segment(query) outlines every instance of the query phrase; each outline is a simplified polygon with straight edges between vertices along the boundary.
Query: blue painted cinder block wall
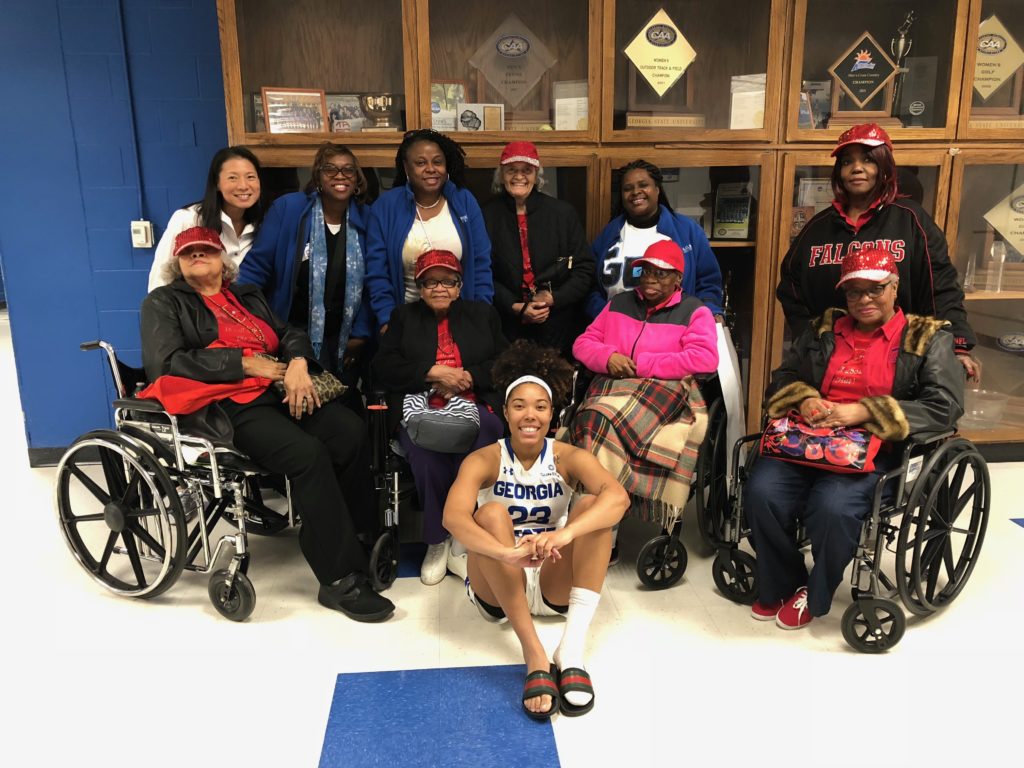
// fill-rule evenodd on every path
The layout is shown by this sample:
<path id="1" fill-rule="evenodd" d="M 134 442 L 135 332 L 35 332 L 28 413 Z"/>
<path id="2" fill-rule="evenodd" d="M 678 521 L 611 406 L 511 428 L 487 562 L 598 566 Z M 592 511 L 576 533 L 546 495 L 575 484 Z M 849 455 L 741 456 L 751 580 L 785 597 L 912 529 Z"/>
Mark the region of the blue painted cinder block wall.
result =
<path id="1" fill-rule="evenodd" d="M 139 363 L 138 309 L 145 292 L 153 250 L 131 248 L 129 222 L 140 217 L 153 221 L 158 237 L 172 210 L 201 197 L 209 157 L 227 141 L 215 0 L 125 0 L 121 1 L 141 163 L 142 210 L 140 204 L 117 0 L 0 0 L 0 98 L 6 114 L 0 122 L 0 248 L 25 425 L 33 463 L 45 463 L 83 431 L 109 425 L 111 390 L 100 353 L 80 353 L 78 342 L 99 337 L 111 341 L 128 362 Z"/>

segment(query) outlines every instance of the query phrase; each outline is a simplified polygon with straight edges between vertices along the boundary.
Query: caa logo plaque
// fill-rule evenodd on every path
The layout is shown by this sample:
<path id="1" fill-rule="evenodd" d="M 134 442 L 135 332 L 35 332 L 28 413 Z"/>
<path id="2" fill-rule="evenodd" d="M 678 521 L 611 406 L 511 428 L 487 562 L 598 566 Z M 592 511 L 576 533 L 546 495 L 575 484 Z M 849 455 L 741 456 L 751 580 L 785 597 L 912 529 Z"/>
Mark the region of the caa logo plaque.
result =
<path id="1" fill-rule="evenodd" d="M 988 55 L 996 55 L 1002 53 L 1007 47 L 1007 41 L 1003 36 L 993 33 L 989 33 L 980 37 L 978 43 L 978 52 Z"/>
<path id="2" fill-rule="evenodd" d="M 496 50 L 501 55 L 510 58 L 516 58 L 524 55 L 530 50 L 530 43 L 524 36 L 512 34 L 503 36 L 499 38 L 496 43 Z"/>
<path id="3" fill-rule="evenodd" d="M 664 24 L 654 24 L 646 31 L 646 38 L 650 44 L 660 47 L 666 47 L 672 45 L 675 41 L 677 36 L 676 32 L 671 26 Z"/>
<path id="4" fill-rule="evenodd" d="M 1019 213 L 1024 213 L 1024 196 L 1019 196 L 1010 200 L 1010 207 L 1014 212 Z"/>

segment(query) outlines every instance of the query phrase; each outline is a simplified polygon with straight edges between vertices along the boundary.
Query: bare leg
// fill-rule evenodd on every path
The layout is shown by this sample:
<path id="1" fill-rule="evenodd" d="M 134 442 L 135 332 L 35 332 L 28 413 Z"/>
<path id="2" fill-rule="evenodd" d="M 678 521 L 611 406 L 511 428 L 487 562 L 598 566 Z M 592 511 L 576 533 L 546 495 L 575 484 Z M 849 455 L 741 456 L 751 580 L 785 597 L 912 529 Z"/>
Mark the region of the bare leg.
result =
<path id="1" fill-rule="evenodd" d="M 469 579 L 475 594 L 486 603 L 500 606 L 505 613 L 521 644 L 528 673 L 536 671 L 548 671 L 550 666 L 547 654 L 538 636 L 529 609 L 525 592 L 525 575 L 522 568 L 505 564 L 470 551 L 467 565 Z M 515 540 L 511 518 L 504 507 L 495 503 L 489 503 L 478 509 L 474 516 L 474 521 L 504 544 L 513 545 Z M 543 714 L 552 708 L 552 700 L 548 694 L 525 700 L 526 709 Z"/>

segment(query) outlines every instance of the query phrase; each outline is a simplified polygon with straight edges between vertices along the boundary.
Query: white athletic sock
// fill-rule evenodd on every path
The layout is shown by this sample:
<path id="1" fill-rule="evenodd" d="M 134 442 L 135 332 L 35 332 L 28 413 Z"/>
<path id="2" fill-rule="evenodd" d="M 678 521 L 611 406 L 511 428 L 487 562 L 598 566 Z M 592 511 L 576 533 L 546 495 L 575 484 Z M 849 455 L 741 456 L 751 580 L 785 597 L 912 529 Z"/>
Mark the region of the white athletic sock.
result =
<path id="1" fill-rule="evenodd" d="M 574 586 L 570 592 L 568 609 L 565 628 L 559 645 L 554 654 L 553 660 L 559 669 L 565 669 L 573 667 L 584 669 L 584 650 L 587 632 L 594 616 L 600 600 L 600 593 Z M 590 702 L 590 695 L 582 692 L 569 692 L 565 696 L 569 703 L 578 706 L 582 706 Z"/>

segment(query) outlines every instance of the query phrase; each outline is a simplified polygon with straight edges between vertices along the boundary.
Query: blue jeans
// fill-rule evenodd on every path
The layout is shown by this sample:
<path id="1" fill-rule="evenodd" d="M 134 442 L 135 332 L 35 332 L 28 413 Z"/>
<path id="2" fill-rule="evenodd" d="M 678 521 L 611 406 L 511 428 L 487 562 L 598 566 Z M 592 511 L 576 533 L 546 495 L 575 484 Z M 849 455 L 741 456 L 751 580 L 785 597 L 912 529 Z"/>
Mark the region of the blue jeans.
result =
<path id="1" fill-rule="evenodd" d="M 808 608 L 814 617 L 829 613 L 833 595 L 856 551 L 864 518 L 870 513 L 879 476 L 893 468 L 896 458 L 883 450 L 876 459 L 876 469 L 873 473 L 847 474 L 803 466 L 773 458 L 759 457 L 752 468 L 744 495 L 745 511 L 757 556 L 758 599 L 761 604 L 770 605 L 789 598 L 802 586 L 808 587 Z M 803 553 L 798 547 L 796 536 L 798 521 L 802 521 L 811 543 L 814 565 L 809 573 L 806 567 Z"/>

